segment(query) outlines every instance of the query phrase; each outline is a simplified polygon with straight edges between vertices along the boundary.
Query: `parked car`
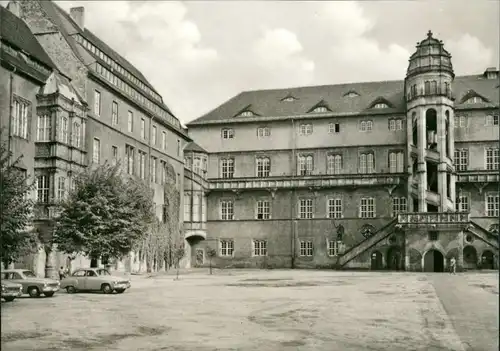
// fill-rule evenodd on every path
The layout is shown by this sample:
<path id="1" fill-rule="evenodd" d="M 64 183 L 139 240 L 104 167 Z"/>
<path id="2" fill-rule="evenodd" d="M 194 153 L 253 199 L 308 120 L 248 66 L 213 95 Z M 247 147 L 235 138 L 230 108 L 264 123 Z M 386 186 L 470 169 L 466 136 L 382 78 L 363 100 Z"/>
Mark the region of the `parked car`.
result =
<path id="1" fill-rule="evenodd" d="M 1 296 L 5 301 L 9 302 L 13 301 L 16 297 L 18 297 L 22 295 L 22 285 L 17 283 L 13 283 L 5 280 L 1 280 Z"/>
<path id="2" fill-rule="evenodd" d="M 117 276 L 112 276 L 108 270 L 100 268 L 85 268 L 76 270 L 71 276 L 64 278 L 61 282 L 61 288 L 66 289 L 68 293 L 74 293 L 78 291 L 101 291 L 106 294 L 109 294 L 115 291 L 118 293 L 122 293 L 131 286 L 130 280 Z"/>
<path id="3" fill-rule="evenodd" d="M 41 293 L 48 297 L 52 297 L 59 289 L 60 285 L 59 281 L 47 278 L 38 278 L 33 272 L 29 270 L 19 269 L 10 269 L 2 271 L 2 279 L 7 280 L 12 283 L 18 283 L 22 285 L 22 294 L 28 294 L 32 297 L 39 297 Z"/>

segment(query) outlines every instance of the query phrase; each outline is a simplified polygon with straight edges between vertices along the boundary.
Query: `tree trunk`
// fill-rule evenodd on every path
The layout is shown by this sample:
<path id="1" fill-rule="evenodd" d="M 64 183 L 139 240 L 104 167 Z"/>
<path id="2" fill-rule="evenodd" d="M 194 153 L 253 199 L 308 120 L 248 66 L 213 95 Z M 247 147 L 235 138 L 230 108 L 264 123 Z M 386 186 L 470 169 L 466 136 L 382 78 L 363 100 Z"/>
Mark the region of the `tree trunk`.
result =
<path id="1" fill-rule="evenodd" d="M 54 250 L 50 247 L 46 247 L 45 250 L 46 255 L 45 264 L 45 278 L 49 278 L 54 279 L 60 278 L 57 275 L 57 271 L 55 265 L 55 255 Z"/>
<path id="2" fill-rule="evenodd" d="M 181 260 L 177 260 L 177 271 L 176 275 L 178 276 L 176 278 L 178 281 L 179 277 L 180 262 L 180 261 Z"/>
<path id="3" fill-rule="evenodd" d="M 211 276 L 212 274 L 212 260 L 210 257 L 209 262 L 209 270 Z"/>
<path id="4" fill-rule="evenodd" d="M 151 273 L 152 271 L 152 255 L 148 252 L 147 251 L 145 256 L 146 264 L 146 271 L 147 273 Z"/>

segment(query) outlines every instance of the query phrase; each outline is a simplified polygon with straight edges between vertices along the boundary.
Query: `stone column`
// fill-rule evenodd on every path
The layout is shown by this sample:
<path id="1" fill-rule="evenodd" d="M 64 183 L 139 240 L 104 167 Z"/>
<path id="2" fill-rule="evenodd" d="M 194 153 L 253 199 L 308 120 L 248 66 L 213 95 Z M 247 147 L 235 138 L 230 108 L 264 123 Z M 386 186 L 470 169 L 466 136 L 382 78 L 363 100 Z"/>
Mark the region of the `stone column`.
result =
<path id="1" fill-rule="evenodd" d="M 458 238 L 458 256 L 456 260 L 457 270 L 459 272 L 463 271 L 464 265 L 463 249 L 464 247 L 464 236 L 465 234 L 463 230 L 462 229 L 459 233 Z"/>
<path id="2" fill-rule="evenodd" d="M 426 212 L 427 210 L 426 200 L 427 182 L 427 172 L 425 156 L 427 146 L 426 125 L 426 118 L 424 109 L 420 109 L 418 113 L 417 128 L 418 143 L 417 147 L 418 151 L 418 171 L 419 175 L 418 192 L 418 212 Z"/>
<path id="3" fill-rule="evenodd" d="M 446 125 L 445 121 L 444 108 L 441 106 L 436 109 L 437 117 L 437 136 L 438 142 L 437 149 L 439 153 L 438 176 L 438 192 L 440 195 L 440 211 L 445 212 L 447 208 L 447 177 L 446 154 Z"/>
<path id="4" fill-rule="evenodd" d="M 51 249 L 46 251 L 45 274 L 45 278 L 58 279 L 57 268 L 55 262 L 55 250 Z"/>

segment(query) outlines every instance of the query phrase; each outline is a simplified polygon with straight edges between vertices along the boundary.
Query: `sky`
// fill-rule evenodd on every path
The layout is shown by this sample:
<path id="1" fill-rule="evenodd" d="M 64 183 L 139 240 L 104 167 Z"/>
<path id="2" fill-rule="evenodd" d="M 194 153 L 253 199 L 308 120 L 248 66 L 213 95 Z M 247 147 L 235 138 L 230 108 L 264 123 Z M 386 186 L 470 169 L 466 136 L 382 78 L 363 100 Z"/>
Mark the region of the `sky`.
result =
<path id="1" fill-rule="evenodd" d="M 427 1 L 192 1 L 185 2 L 165 1 L 55 1 L 66 11 L 75 6 L 85 6 L 85 26 L 138 68 L 162 96 L 165 102 L 183 124 L 208 112 L 243 90 L 282 88 L 309 85 L 336 84 L 359 81 L 404 79 L 410 55 L 414 52 L 416 43 L 424 39 L 428 30 L 432 30 L 435 38 L 442 39 L 451 56 L 456 75 L 483 73 L 487 67 L 499 67 L 499 0 L 433 0 Z"/>

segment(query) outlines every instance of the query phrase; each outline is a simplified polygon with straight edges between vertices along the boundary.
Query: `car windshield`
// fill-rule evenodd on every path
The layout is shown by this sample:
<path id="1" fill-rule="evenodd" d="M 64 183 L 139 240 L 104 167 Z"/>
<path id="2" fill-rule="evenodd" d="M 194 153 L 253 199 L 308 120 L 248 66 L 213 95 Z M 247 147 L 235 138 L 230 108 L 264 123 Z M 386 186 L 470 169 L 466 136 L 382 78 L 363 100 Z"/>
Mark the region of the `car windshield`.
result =
<path id="1" fill-rule="evenodd" d="M 103 276 L 109 276 L 111 275 L 108 270 L 104 269 L 101 269 L 97 270 L 98 275 Z"/>
<path id="2" fill-rule="evenodd" d="M 36 275 L 33 272 L 29 271 L 24 271 L 22 272 L 25 277 L 35 277 L 36 279 Z"/>

